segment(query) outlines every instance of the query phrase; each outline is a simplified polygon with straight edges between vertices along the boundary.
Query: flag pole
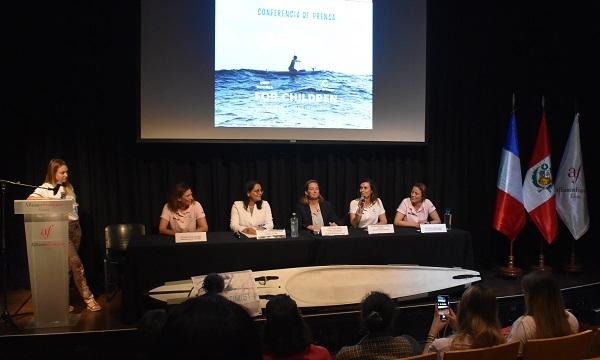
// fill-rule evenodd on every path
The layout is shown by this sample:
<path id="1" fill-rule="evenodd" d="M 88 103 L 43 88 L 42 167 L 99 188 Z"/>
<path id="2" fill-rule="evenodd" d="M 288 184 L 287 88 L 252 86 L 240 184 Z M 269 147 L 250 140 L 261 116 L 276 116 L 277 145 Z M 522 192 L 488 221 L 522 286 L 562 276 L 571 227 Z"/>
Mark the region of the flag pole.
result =
<path id="1" fill-rule="evenodd" d="M 562 268 L 567 272 L 572 273 L 578 273 L 583 271 L 583 264 L 579 263 L 576 257 L 575 250 L 575 245 L 576 241 L 573 237 L 571 251 L 569 263 L 565 264 L 566 265 Z"/>
<path id="2" fill-rule="evenodd" d="M 500 273 L 505 277 L 512 278 L 516 278 L 520 277 L 522 273 L 522 269 L 519 268 L 514 265 L 514 258 L 515 260 L 513 253 L 514 241 L 510 241 L 510 247 L 508 259 L 507 266 L 501 267 L 500 269 Z"/>
<path id="3" fill-rule="evenodd" d="M 546 265 L 545 266 L 544 258 L 543 247 L 544 241 L 543 236 L 541 240 L 540 238 L 540 251 L 538 261 L 538 265 L 532 266 L 532 270 L 552 272 L 552 268 L 550 266 Z"/>

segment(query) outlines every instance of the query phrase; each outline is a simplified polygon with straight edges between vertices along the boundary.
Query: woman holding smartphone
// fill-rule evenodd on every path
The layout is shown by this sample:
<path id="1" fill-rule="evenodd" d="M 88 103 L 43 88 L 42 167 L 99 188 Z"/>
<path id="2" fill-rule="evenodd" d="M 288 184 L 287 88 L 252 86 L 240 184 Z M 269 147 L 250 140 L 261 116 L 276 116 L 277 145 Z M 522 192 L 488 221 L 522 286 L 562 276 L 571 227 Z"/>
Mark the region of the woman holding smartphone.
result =
<path id="1" fill-rule="evenodd" d="M 501 344 L 507 342 L 500 330 L 500 325 L 498 317 L 498 311 L 495 294 L 490 290 L 474 284 L 466 290 L 462 295 L 457 315 L 449 306 L 447 313 L 440 314 L 440 310 L 437 304 L 432 322 L 423 353 L 435 352 L 439 355 L 448 351 L 487 347 Z M 437 338 L 438 334 L 448 325 L 454 330 L 454 334 L 448 337 Z M 440 299 L 443 304 L 445 299 Z M 448 318 L 443 320 L 444 316 Z"/>

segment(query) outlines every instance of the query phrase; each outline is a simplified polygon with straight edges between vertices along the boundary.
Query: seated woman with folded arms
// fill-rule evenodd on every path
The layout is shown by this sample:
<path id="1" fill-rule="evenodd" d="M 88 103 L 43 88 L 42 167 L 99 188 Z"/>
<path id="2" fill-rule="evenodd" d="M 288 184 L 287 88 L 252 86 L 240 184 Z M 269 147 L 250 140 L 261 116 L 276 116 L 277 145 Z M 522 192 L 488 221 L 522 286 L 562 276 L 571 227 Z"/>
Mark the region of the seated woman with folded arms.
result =
<path id="1" fill-rule="evenodd" d="M 301 198 L 297 210 L 300 220 L 300 226 L 314 233 L 319 233 L 321 226 L 334 226 L 342 224 L 342 222 L 335 213 L 332 206 L 320 193 L 319 185 L 317 180 L 310 179 L 305 184 L 304 194 Z"/>
<path id="2" fill-rule="evenodd" d="M 426 198 L 426 185 L 418 182 L 412 185 L 410 197 L 403 199 L 397 209 L 394 221 L 394 225 L 406 227 L 420 228 L 420 224 L 438 224 L 442 222 L 432 202 Z"/>
<path id="3" fill-rule="evenodd" d="M 204 232 L 208 231 L 208 226 L 203 208 L 198 201 L 195 201 L 190 186 L 184 183 L 179 183 L 174 186 L 169 195 L 168 202 L 164 205 L 162 213 L 160 217 L 159 230 L 159 234 L 169 235 L 173 235 L 184 232 Z"/>
<path id="4" fill-rule="evenodd" d="M 381 200 L 378 196 L 374 182 L 370 179 L 365 179 L 360 182 L 359 191 L 359 198 L 352 200 L 349 207 L 350 224 L 355 228 L 365 228 L 369 225 L 382 224 L 387 224 L 387 219 L 384 206 Z"/>
<path id="5" fill-rule="evenodd" d="M 232 231 L 239 232 L 251 235 L 255 235 L 257 229 L 273 229 L 274 225 L 270 206 L 268 202 L 262 199 L 263 191 L 261 183 L 256 180 L 251 180 L 245 183 L 243 196 L 244 200 L 240 201 L 235 201 L 231 208 L 230 227 Z"/>

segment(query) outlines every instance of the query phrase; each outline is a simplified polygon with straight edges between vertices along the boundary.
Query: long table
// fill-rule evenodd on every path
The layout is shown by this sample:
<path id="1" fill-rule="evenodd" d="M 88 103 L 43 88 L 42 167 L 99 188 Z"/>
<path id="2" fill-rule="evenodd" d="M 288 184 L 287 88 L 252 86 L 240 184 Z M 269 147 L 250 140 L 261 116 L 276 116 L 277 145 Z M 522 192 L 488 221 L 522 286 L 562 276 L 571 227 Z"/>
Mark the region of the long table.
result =
<path id="1" fill-rule="evenodd" d="M 131 239 L 128 246 L 123 291 L 122 318 L 127 322 L 136 322 L 148 306 L 146 292 L 169 281 L 188 279 L 193 276 L 216 272 L 225 272 L 251 269 L 255 271 L 308 266 L 348 264 L 352 265 L 411 264 L 427 266 L 458 267 L 469 269 L 473 267 L 473 256 L 470 232 L 459 229 L 453 229 L 446 233 L 432 233 L 422 234 L 414 229 L 395 227 L 394 234 L 384 234 L 370 235 L 363 229 L 349 229 L 349 236 L 325 237 L 302 231 L 299 238 L 290 238 L 260 240 L 243 237 L 239 238 L 230 232 L 208 232 L 206 242 L 196 243 L 175 243 L 175 237 L 153 234 Z"/>

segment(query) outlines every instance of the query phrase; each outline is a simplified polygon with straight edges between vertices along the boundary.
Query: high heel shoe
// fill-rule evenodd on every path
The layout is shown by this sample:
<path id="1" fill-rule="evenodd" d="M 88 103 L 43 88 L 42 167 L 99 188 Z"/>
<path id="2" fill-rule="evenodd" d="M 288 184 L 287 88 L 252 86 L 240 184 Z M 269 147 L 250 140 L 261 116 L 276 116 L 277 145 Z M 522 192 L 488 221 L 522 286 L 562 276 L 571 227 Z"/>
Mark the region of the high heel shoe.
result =
<path id="1" fill-rule="evenodd" d="M 100 311 L 102 308 L 96 301 L 92 295 L 90 298 L 86 299 L 84 299 L 85 304 L 86 302 L 87 308 L 88 310 L 93 312 Z"/>

